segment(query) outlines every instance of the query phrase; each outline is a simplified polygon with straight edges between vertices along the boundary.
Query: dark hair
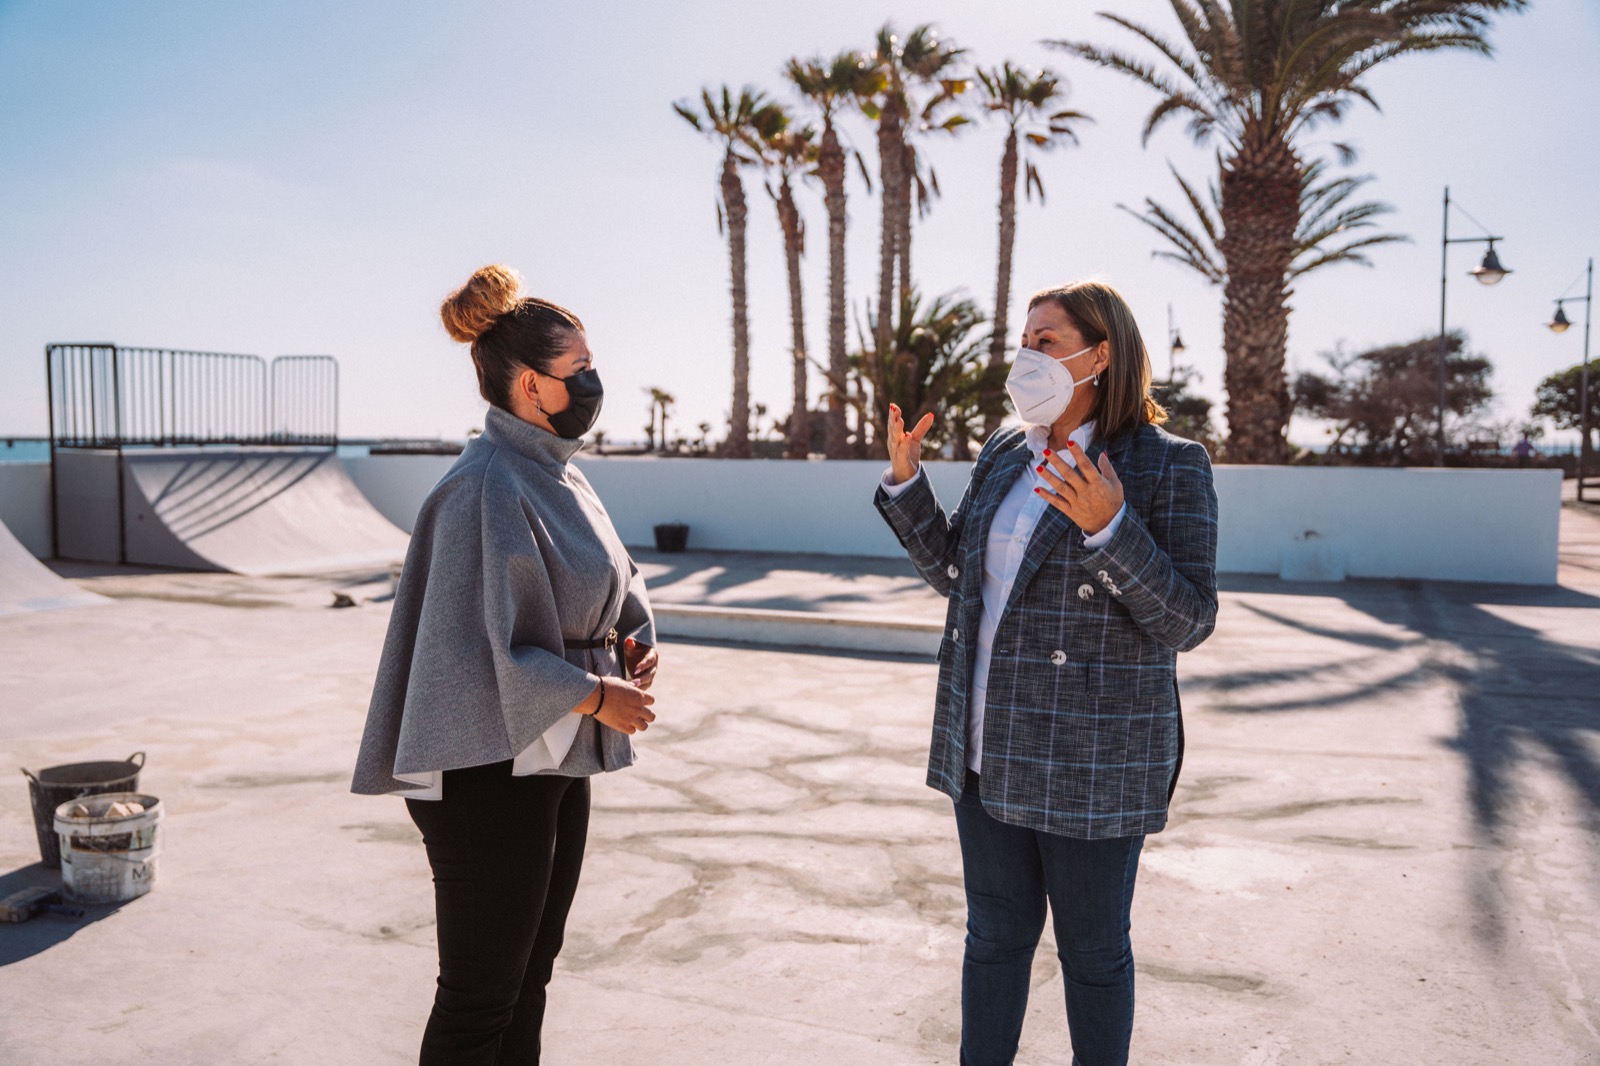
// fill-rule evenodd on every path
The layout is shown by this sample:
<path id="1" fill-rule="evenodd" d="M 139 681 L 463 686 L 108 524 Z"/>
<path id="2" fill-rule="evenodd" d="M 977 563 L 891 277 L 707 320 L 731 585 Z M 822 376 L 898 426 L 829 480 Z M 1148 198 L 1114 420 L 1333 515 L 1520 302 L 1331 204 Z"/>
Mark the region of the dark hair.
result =
<path id="1" fill-rule="evenodd" d="M 1148 354 L 1133 316 L 1125 301 L 1111 286 L 1095 281 L 1083 281 L 1038 292 L 1028 302 L 1029 311 L 1047 301 L 1060 308 L 1090 346 L 1109 340 L 1110 361 L 1101 375 L 1101 385 L 1090 417 L 1096 422 L 1096 435 L 1105 442 L 1143 424 L 1164 424 L 1168 419 L 1168 412 L 1151 396 L 1152 371 Z"/>
<path id="2" fill-rule="evenodd" d="M 455 340 L 470 344 L 482 397 L 491 404 L 509 410 L 511 385 L 524 368 L 548 375 L 554 362 L 563 355 L 574 334 L 583 331 L 582 323 L 573 312 L 548 301 L 521 295 L 521 277 L 514 269 L 498 264 L 479 268 L 463 286 L 449 295 L 441 305 L 441 316 L 448 334 Z"/>

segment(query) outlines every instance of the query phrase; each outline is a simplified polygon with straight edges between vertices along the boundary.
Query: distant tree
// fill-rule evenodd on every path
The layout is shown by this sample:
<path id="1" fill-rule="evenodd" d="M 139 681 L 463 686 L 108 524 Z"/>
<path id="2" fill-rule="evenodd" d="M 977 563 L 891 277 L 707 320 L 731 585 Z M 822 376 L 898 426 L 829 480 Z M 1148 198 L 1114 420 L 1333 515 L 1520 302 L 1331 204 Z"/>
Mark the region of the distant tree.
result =
<path id="1" fill-rule="evenodd" d="M 1535 419 L 1550 419 L 1559 429 L 1579 429 L 1581 425 L 1580 395 L 1582 364 L 1576 365 L 1548 376 L 1539 383 L 1531 412 Z M 1595 451 L 1596 420 L 1600 420 L 1600 367 L 1590 366 L 1588 403 L 1590 438 L 1584 444 L 1588 451 Z"/>
<path id="2" fill-rule="evenodd" d="M 969 84 L 956 73 L 956 65 L 965 50 L 940 38 L 932 24 L 920 24 L 901 37 L 888 22 L 878 32 L 868 59 L 882 78 L 878 93 L 861 103 L 862 113 L 875 123 L 879 150 L 881 208 L 879 301 L 875 316 L 879 333 L 874 346 L 884 348 L 893 332 L 891 312 L 910 298 L 914 283 L 910 262 L 913 210 L 924 211 L 931 195 L 937 192 L 937 177 L 929 170 L 925 180 L 914 140 L 924 134 L 954 132 L 971 119 L 948 109 Z"/>
<path id="3" fill-rule="evenodd" d="M 829 400 L 825 414 L 826 440 L 822 452 L 829 458 L 845 458 L 848 454 L 845 385 L 848 375 L 846 300 L 846 181 L 849 161 L 853 156 L 870 191 L 871 183 L 860 154 L 840 141 L 835 122 L 842 109 L 857 107 L 881 90 L 883 75 L 858 52 L 844 51 L 832 58 L 790 59 L 785 72 L 797 91 L 818 110 L 823 126 L 817 149 L 815 174 L 823 186 L 829 238 L 828 361 L 824 372 L 829 385 Z"/>
<path id="4" fill-rule="evenodd" d="M 699 442 L 699 448 L 702 453 L 708 452 L 710 448 L 709 438 L 713 427 L 711 423 L 707 422 L 700 422 L 697 427 L 700 434 Z"/>
<path id="5" fill-rule="evenodd" d="M 1223 270 L 1223 339 L 1230 457 L 1239 462 L 1280 463 L 1289 457 L 1285 432 L 1293 406 L 1286 374 L 1292 267 L 1302 224 L 1307 145 L 1318 130 L 1339 122 L 1357 102 L 1377 106 L 1368 75 L 1407 54 L 1459 50 L 1489 54 L 1488 29 L 1491 16 L 1524 9 L 1522 0 L 1168 0 L 1180 33 L 1168 37 L 1116 11 L 1099 15 L 1137 39 L 1146 50 L 1133 54 L 1082 41 L 1047 42 L 1153 90 L 1158 98 L 1143 124 L 1144 141 L 1168 119 L 1186 119 L 1186 130 L 1197 143 L 1216 143 L 1219 231 L 1215 238 Z"/>
<path id="6" fill-rule="evenodd" d="M 807 441 L 804 423 L 808 413 L 807 385 L 808 381 L 807 348 L 805 337 L 801 261 L 805 253 L 806 228 L 793 194 L 793 179 L 814 176 L 818 157 L 817 132 L 813 126 L 795 127 L 786 119 L 785 127 L 763 142 L 762 163 L 779 178 L 777 190 L 768 183 L 767 191 L 775 204 L 783 239 L 789 290 L 791 317 L 792 404 L 790 421 L 798 430 L 789 440 L 787 458 L 805 458 Z"/>
<path id="7" fill-rule="evenodd" d="M 862 419 L 880 427 L 887 423 L 890 402 L 899 405 L 910 425 L 932 410 L 937 420 L 925 439 L 936 448 L 950 442 L 957 457 L 970 456 L 970 442 L 981 433 L 984 420 L 1003 404 L 1001 387 L 1007 367 L 987 364 L 986 317 L 973 301 L 945 294 L 926 303 L 913 291 L 902 305 L 888 349 L 877 349 L 878 323 L 872 320 L 861 332 L 864 347 L 855 357 L 863 384 L 860 408 Z"/>
<path id="8" fill-rule="evenodd" d="M 1439 345 L 1437 337 L 1429 336 L 1404 344 L 1381 347 L 1349 356 L 1336 352 L 1323 354 L 1334 374 L 1302 373 L 1296 377 L 1293 390 L 1296 409 L 1305 415 L 1333 422 L 1333 438 L 1327 449 L 1328 458 L 1365 465 L 1421 465 L 1436 461 L 1437 376 Z M 1493 395 L 1488 380 L 1493 369 L 1487 357 L 1465 353 L 1465 337 L 1457 331 L 1447 335 L 1446 378 L 1446 410 L 1457 419 L 1449 446 L 1462 451 L 1473 418 L 1485 410 Z"/>
<path id="9" fill-rule="evenodd" d="M 656 434 L 655 429 L 659 416 L 659 439 L 664 450 L 667 446 L 668 439 L 667 424 L 668 415 L 676 400 L 672 394 L 655 387 L 649 387 L 644 390 L 650 397 L 650 412 L 651 424 L 648 430 L 651 450 L 655 447 Z"/>
<path id="10" fill-rule="evenodd" d="M 976 70 L 983 109 L 1005 121 L 1007 130 L 1000 166 L 999 233 L 996 288 L 989 356 L 990 366 L 1004 365 L 1008 339 L 1008 316 L 1016 225 L 1016 193 L 1020 175 L 1027 200 L 1037 195 L 1042 205 L 1045 194 L 1042 179 L 1029 153 L 1047 151 L 1059 145 L 1078 142 L 1073 124 L 1093 121 L 1078 111 L 1061 108 L 1068 90 L 1058 75 L 1048 70 L 1029 71 L 1007 62 L 999 68 Z M 1003 413 L 984 426 L 985 438 L 997 429 Z"/>
<path id="11" fill-rule="evenodd" d="M 726 451 L 730 458 L 749 458 L 749 343 L 746 276 L 746 236 L 747 204 L 738 168 L 756 164 L 763 143 L 781 131 L 788 121 L 786 113 L 759 91 L 747 86 L 736 94 L 725 84 L 717 96 L 702 89 L 698 110 L 685 100 L 673 104 L 674 110 L 695 129 L 723 148 L 719 185 L 718 224 L 721 232 L 725 218 L 729 245 L 734 349 L 732 413 Z"/>
<path id="12" fill-rule="evenodd" d="M 1152 390 L 1155 398 L 1168 412 L 1169 420 L 1163 428 L 1179 437 L 1200 442 L 1213 454 L 1217 454 L 1221 443 L 1212 422 L 1213 401 L 1191 390 L 1190 385 L 1198 379 L 1198 374 L 1186 366 L 1168 381 L 1155 383 Z"/>

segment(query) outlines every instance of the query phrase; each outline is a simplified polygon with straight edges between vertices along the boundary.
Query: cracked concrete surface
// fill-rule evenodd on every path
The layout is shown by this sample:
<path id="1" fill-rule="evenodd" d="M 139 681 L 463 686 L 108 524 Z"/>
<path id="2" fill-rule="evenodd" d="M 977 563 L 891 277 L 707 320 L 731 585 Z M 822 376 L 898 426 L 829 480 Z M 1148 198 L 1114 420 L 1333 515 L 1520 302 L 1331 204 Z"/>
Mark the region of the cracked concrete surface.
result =
<path id="1" fill-rule="evenodd" d="M 1133 916 L 1140 1000 L 1133 1061 L 1159 1064 L 1600 1062 L 1600 572 L 1591 563 L 1600 520 L 1572 510 L 1562 587 L 1542 589 L 1368 581 L 1325 586 L 1228 579 L 1216 637 L 1180 662 L 1190 749 L 1170 828 L 1147 842 Z M 119 601 L 96 609 L 0 619 L 0 765 L 31 767 L 148 751 L 143 787 L 166 805 L 160 878 L 151 895 L 71 921 L 50 917 L 0 929 L 0 1059 L 9 1066 L 76 1064 L 397 1063 L 413 1061 L 434 975 L 432 898 L 421 843 L 399 800 L 352 797 L 345 789 L 388 611 L 383 602 L 330 611 L 329 582 L 117 570 L 75 578 Z M 660 1064 L 954 1064 L 964 903 L 949 802 L 922 784 L 934 675 L 931 662 L 701 645 L 664 647 L 657 725 L 639 739 L 640 765 L 596 780 L 589 856 L 551 996 L 546 1061 Z M 645 562 L 664 595 L 831 611 L 879 597 L 896 612 L 943 612 L 938 600 L 879 562 L 689 558 Z M 1019 1063 L 1067 1064 L 1059 968 L 1045 934 Z M 0 789 L 0 893 L 41 881 L 24 780 Z"/>

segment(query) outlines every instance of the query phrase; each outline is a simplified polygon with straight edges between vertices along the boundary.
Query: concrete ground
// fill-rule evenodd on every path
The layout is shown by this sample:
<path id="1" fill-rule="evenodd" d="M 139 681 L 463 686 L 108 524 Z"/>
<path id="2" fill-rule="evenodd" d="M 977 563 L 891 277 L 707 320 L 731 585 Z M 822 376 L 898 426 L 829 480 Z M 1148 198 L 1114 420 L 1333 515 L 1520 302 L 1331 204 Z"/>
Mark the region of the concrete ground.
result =
<path id="1" fill-rule="evenodd" d="M 1600 1063 L 1600 516 L 1566 511 L 1559 588 L 1354 581 L 1324 586 L 1229 578 L 1216 636 L 1180 661 L 1190 749 L 1170 828 L 1147 842 L 1133 917 L 1140 1000 L 1133 1061 L 1176 1064 Z M 400 800 L 349 796 L 346 786 L 388 612 L 378 585 L 355 589 L 361 607 L 332 611 L 330 581 L 85 569 L 67 571 L 112 605 L 0 619 L 0 765 L 38 767 L 148 751 L 143 787 L 167 807 L 159 884 L 148 897 L 0 929 L 0 1064 L 395 1064 L 413 1061 L 435 974 L 430 875 Z M 935 671 L 929 660 L 664 643 L 657 726 L 641 737 L 639 766 L 598 780 L 587 866 L 551 994 L 547 1063 L 954 1064 L 964 906 L 949 802 L 921 784 Z M 661 601 L 940 617 L 943 604 L 894 561 L 640 554 Z M 1068 1064 L 1059 972 L 1048 937 L 1038 956 L 1021 1064 Z M 0 789 L 0 894 L 54 877 L 39 867 L 23 777 Z"/>

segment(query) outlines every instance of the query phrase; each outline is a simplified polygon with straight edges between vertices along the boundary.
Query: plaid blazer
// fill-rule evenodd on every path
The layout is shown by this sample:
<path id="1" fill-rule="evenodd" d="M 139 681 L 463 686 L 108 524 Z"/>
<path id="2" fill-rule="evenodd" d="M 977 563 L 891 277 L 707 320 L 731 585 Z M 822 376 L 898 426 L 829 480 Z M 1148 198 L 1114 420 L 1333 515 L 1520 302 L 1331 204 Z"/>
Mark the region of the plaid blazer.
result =
<path id="1" fill-rule="evenodd" d="M 1091 463 L 1107 450 L 1125 490 L 1127 513 L 1114 537 L 1097 551 L 1085 548 L 1083 531 L 1057 509 L 1047 508 L 1032 536 L 995 634 L 985 705 L 980 797 L 986 810 L 999 821 L 1071 837 L 1097 839 L 1153 833 L 1163 829 L 1182 758 L 1183 734 L 1175 671 L 1175 653 L 1197 647 L 1214 628 L 1217 605 L 1215 559 L 1218 513 L 1209 459 L 1202 446 L 1147 425 L 1087 449 Z M 1002 500 L 1032 462 L 1022 429 L 999 430 L 984 446 L 958 508 L 947 517 L 926 477 L 894 499 L 880 488 L 874 501 L 924 579 L 949 599 L 945 632 L 938 655 L 939 674 L 927 784 L 957 799 L 963 787 L 975 646 L 982 610 L 981 585 L 988 529 Z"/>

